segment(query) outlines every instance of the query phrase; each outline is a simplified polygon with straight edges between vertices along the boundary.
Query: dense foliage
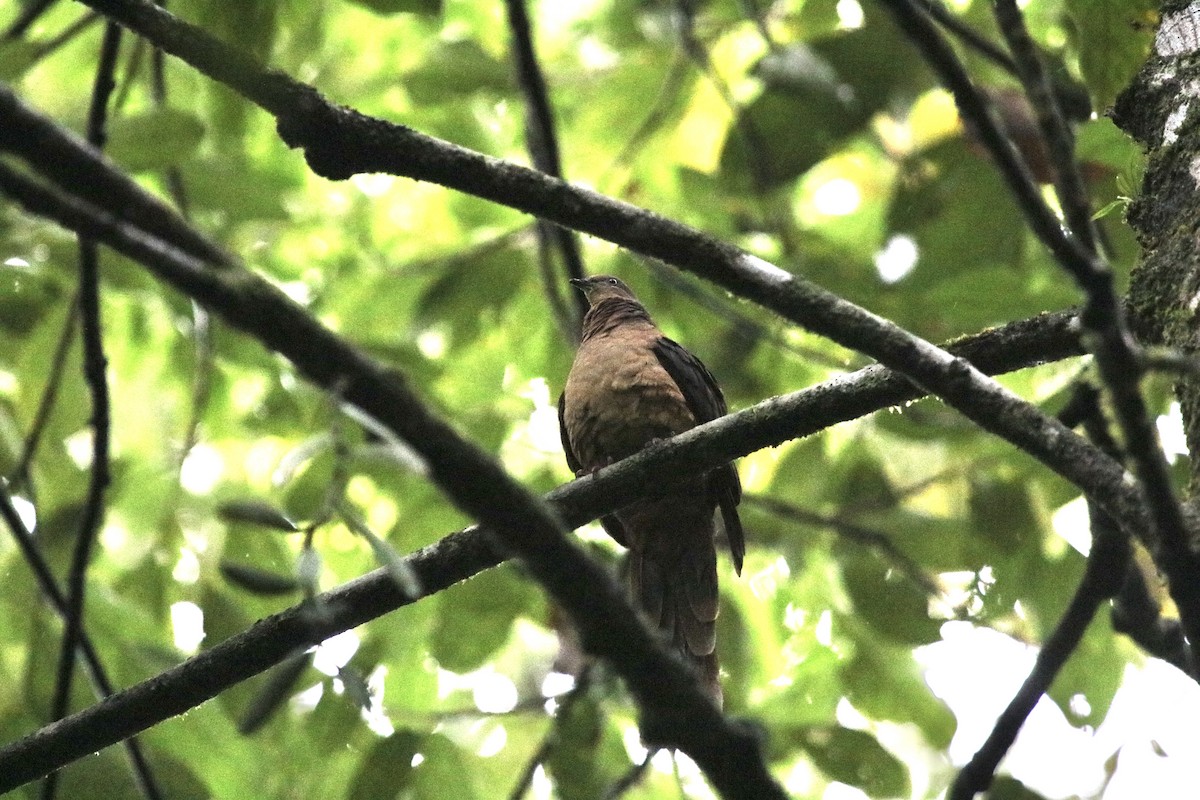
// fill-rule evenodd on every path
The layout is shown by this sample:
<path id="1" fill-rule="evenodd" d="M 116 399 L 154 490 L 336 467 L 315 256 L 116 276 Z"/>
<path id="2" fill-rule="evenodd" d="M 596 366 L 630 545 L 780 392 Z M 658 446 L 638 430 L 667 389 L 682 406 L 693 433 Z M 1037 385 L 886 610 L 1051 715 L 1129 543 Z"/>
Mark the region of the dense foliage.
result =
<path id="1" fill-rule="evenodd" d="M 566 178 L 733 242 L 936 343 L 1081 302 L 1080 292 L 1033 234 L 983 148 L 958 119 L 952 99 L 881 4 L 868 0 L 529 3 Z M 1078 488 L 935 400 L 920 400 L 750 454 L 739 462 L 749 551 L 740 580 L 723 560 L 719 633 L 727 712 L 761 725 L 771 768 L 794 796 L 819 797 L 835 782 L 874 797 L 933 797 L 950 785 L 956 717 L 923 681 L 922 656 L 950 624 L 983 626 L 1036 646 L 1059 621 L 1085 568 L 1086 523 Z M 276 612 L 382 565 L 404 578 L 401 557 L 471 523 L 429 480 L 417 458 L 276 355 L 112 250 L 101 249 L 101 316 L 111 402 L 111 481 L 87 582 L 85 629 L 116 687 L 136 685 Z M 112 160 L 343 337 L 402 374 L 429 404 L 538 494 L 572 479 L 559 447 L 554 405 L 570 364 L 578 319 L 555 248 L 541 251 L 535 223 L 520 211 L 428 183 L 365 173 L 337 183 L 314 175 L 301 153 L 281 143 L 274 118 L 192 67 L 127 34 L 118 55 L 105 149 Z M 603 664 L 568 695 L 553 673 L 578 671 L 581 655 L 564 615 L 512 561 L 376 620 L 139 736 L 166 798 L 504 797 L 535 771 L 529 796 L 600 797 L 642 760 L 635 707 Z M 172 0 L 169 10 L 339 103 L 504 160 L 528 163 L 525 90 L 512 65 L 510 24 L 500 0 Z M 74 236 L 3 201 L 0 223 L 0 471 L 53 574 L 65 580 L 89 491 L 92 409 L 78 337 L 78 244 Z M 586 235 L 579 240 L 588 273 L 617 273 L 634 287 L 666 333 L 698 354 L 719 378 L 733 410 L 822 382 L 871 362 L 700 280 Z M 1024 17 L 1057 82 L 1081 104 L 1104 112 L 1148 55 L 1155 18 L 1146 0 L 1031 0 Z M 41 594 L 26 557 L 7 534 L 0 544 L 0 742 L 14 741 L 51 720 L 63 623 Z M 62 1 L 0 42 L 0 76 L 28 105 L 82 133 L 105 27 L 85 5 Z M 1124 276 L 1138 253 L 1121 212 L 1142 171 L 1140 150 L 1105 116 L 1076 115 L 1077 152 L 1113 265 Z M 1099 614 L 1049 693 L 1073 727 L 1099 727 L 1128 667 L 1146 658 Z M 1069 358 L 1004 376 L 1001 383 L 1054 415 L 1092 370 L 1089 358 Z M 141 797 L 119 746 L 63 770 L 58 796 Z M 660 754 L 628 797 L 707 796 L 700 773 Z M 952 39 L 975 80 L 1032 124 L 1011 73 L 975 48 Z M 999 43 L 989 2 L 950 3 L 953 18 Z M 594 525 L 578 531 L 590 554 L 618 569 L 620 549 Z M 1146 382 L 1153 413 L 1168 413 L 1169 380 Z M 73 711 L 98 701 L 90 682 L 74 681 Z M 0 27 L 40 4 L 27 0 L 0 8 Z M 1003 797 L 1035 796 L 1010 778 Z"/>

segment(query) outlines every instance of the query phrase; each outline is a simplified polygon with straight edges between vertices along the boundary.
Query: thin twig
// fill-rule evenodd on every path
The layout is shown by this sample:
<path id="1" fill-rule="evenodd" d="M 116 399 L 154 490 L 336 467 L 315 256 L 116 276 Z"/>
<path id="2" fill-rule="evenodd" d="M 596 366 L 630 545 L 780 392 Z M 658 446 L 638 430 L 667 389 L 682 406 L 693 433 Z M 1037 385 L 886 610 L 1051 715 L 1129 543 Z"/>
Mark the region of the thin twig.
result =
<path id="1" fill-rule="evenodd" d="M 58 616 L 66 623 L 68 611 L 68 601 L 58 586 L 49 566 L 13 503 L 7 486 L 0 479 L 0 514 L 9 528 L 25 560 L 29 564 L 41 592 L 49 601 Z M 79 650 L 89 679 L 98 698 L 106 699 L 114 694 L 114 687 L 87 632 L 82 630 L 79 639 Z M 136 736 L 131 736 L 123 742 L 141 793 L 150 800 L 161 800 L 163 795 L 154 778 L 147 759 Z"/>
<path id="2" fill-rule="evenodd" d="M 56 404 L 70 348 L 74 341 L 78 320 L 78 294 L 76 293 L 69 304 L 66 317 L 52 356 L 45 386 L 42 392 L 34 418 L 24 439 L 20 456 L 10 478 L 11 483 L 33 489 L 30 470 L 40 445 L 43 434 Z"/>
<path id="3" fill-rule="evenodd" d="M 658 129 L 662 127 L 668 119 L 678 94 L 681 90 L 688 75 L 689 61 L 684 50 L 680 47 L 673 56 L 656 98 L 637 127 L 597 182 L 608 193 L 620 196 L 625 191 L 620 185 L 608 186 L 610 176 L 633 161 L 638 152 Z"/>
<path id="4" fill-rule="evenodd" d="M 1088 197 L 1074 152 L 1074 136 L 1066 122 L 1053 87 L 1015 0 L 993 0 L 995 15 L 1000 28 L 1013 54 L 1019 75 L 1030 103 L 1035 110 L 1046 149 L 1054 171 L 1054 183 L 1069 228 L 1090 252 L 1097 252 L 1097 238 Z"/>
<path id="5" fill-rule="evenodd" d="M 1154 428 L 1140 391 L 1141 361 L 1115 292 L 1113 274 L 1104 261 L 1063 228 L 1042 198 L 1015 148 L 996 121 L 984 97 L 973 84 L 962 65 L 914 0 L 882 0 L 892 11 L 899 24 L 952 93 L 962 116 L 973 124 L 1016 197 L 1030 227 L 1084 292 L 1085 302 L 1081 317 L 1088 349 L 1094 353 L 1101 378 L 1110 393 L 1117 420 L 1152 521 L 1150 531 L 1126 530 L 1132 534 L 1147 537 L 1157 565 L 1164 572 L 1193 653 L 1193 663 L 1200 664 L 1200 561 L 1190 547 L 1183 514 L 1173 488 L 1166 459 L 1158 445 Z"/>
<path id="6" fill-rule="evenodd" d="M 537 749 L 527 761 L 518 779 L 509 795 L 509 800 L 522 800 L 532 784 L 537 768 L 542 765 L 559 741 L 559 725 L 568 718 L 574 705 L 580 697 L 588 692 L 591 684 L 591 667 L 585 667 L 572 687 L 557 708 L 553 722 Z"/>
<path id="7" fill-rule="evenodd" d="M 505 4 L 518 82 L 525 100 L 526 142 L 535 168 L 554 177 L 563 178 L 561 161 L 553 113 L 545 80 L 536 52 L 531 24 L 527 13 L 526 0 L 505 0 Z M 585 273 L 577 235 L 572 231 L 539 219 L 537 226 L 540 253 L 544 278 L 551 274 L 549 257 L 552 247 L 558 251 L 567 278 L 583 278 Z M 573 300 L 573 313 L 567 314 L 559 289 L 560 282 L 554 281 L 545 286 L 552 308 L 559 319 L 560 326 L 569 337 L 577 340 L 580 320 L 587 311 L 587 301 L 580 292 L 567 292 Z"/>
<path id="8" fill-rule="evenodd" d="M 64 46 L 72 41 L 94 24 L 100 21 L 102 16 L 90 10 L 81 16 L 58 34 L 50 39 L 37 45 L 25 67 L 26 69 L 48 57 Z"/>
<path id="9" fill-rule="evenodd" d="M 0 41 L 10 41 L 21 37 L 49 8 L 55 0 L 34 0 L 23 7 L 20 14 L 0 36 Z"/>
<path id="10" fill-rule="evenodd" d="M 90 236 L 79 235 L 79 307 L 83 348 L 83 369 L 91 397 L 91 419 L 93 442 L 88 488 L 67 577 L 67 614 L 58 665 L 52 711 L 53 720 L 62 719 L 68 712 L 77 648 L 83 630 L 86 593 L 86 577 L 92 549 L 104 517 L 105 495 L 110 479 L 109 449 L 110 431 L 110 412 L 101 319 L 98 245 Z M 121 26 L 111 21 L 105 28 L 87 123 L 87 137 L 90 144 L 101 150 L 106 139 L 107 104 L 116 83 L 113 78 L 122 34 Z M 58 772 L 46 778 L 41 795 L 44 800 L 51 800 L 56 795 Z"/>
<path id="11" fill-rule="evenodd" d="M 769 496 L 750 494 L 743 497 L 744 502 L 752 506 L 757 506 L 774 515 L 811 527 L 828 528 L 840 537 L 880 554 L 911 581 L 929 595 L 935 597 L 942 593 L 934 579 L 924 568 L 905 553 L 884 533 L 852 521 L 832 516 L 818 514 L 790 503 Z"/>
<path id="12" fill-rule="evenodd" d="M 649 749 L 642 761 L 634 765 L 619 779 L 611 786 L 604 796 L 604 800 L 617 800 L 628 791 L 635 787 L 643 780 L 654 757 L 660 752 L 661 748 Z"/>
<path id="13" fill-rule="evenodd" d="M 751 20 L 769 50 L 774 51 L 779 49 L 779 45 L 772 35 L 767 23 L 766 16 L 756 0 L 740 0 L 739 4 L 747 18 Z"/>
<path id="14" fill-rule="evenodd" d="M 967 46 L 993 62 L 1015 77 L 1018 73 L 1017 66 L 1012 57 L 996 44 L 987 39 L 957 17 L 939 0 L 922 0 L 923 6 L 932 18 L 962 41 Z"/>
<path id="15" fill-rule="evenodd" d="M 800 346 L 790 341 L 777 330 L 772 329 L 742 311 L 725 297 L 717 295 L 694 279 L 689 280 L 687 275 L 667 268 L 657 261 L 646 259 L 642 262 L 653 276 L 676 292 L 690 299 L 712 314 L 729 322 L 734 335 L 754 344 L 763 339 L 772 346 L 802 359 L 809 364 L 815 364 L 836 370 L 847 368 L 847 361 L 830 354 L 827 349 Z"/>

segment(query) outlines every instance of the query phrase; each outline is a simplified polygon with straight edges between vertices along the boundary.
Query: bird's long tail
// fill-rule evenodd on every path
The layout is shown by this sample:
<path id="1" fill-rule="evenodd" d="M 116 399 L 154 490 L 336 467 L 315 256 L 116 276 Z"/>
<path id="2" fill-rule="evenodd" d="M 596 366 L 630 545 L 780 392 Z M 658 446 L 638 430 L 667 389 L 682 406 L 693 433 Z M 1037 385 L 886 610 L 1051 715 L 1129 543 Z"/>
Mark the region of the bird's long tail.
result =
<path id="1" fill-rule="evenodd" d="M 691 542 L 668 562 L 659 555 L 631 550 L 629 568 L 630 589 L 635 602 L 643 609 L 651 621 L 667 634 L 687 662 L 692 665 L 705 690 L 720 708 L 723 697 L 719 681 L 719 665 L 715 647 L 715 623 L 718 613 L 718 589 L 715 547 L 711 535 Z"/>

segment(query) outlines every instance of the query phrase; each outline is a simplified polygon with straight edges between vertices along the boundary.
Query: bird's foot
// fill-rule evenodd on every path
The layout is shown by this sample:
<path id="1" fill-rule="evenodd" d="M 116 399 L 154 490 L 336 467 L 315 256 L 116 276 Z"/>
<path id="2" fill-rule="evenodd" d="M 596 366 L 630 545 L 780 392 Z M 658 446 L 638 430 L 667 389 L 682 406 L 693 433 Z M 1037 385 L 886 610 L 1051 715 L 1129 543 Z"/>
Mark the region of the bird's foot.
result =
<path id="1" fill-rule="evenodd" d="M 607 457 L 601 461 L 603 462 L 589 468 L 583 468 L 575 471 L 576 478 L 580 478 L 588 476 L 593 476 L 599 471 L 605 467 L 610 466 L 614 461 L 611 457 Z"/>

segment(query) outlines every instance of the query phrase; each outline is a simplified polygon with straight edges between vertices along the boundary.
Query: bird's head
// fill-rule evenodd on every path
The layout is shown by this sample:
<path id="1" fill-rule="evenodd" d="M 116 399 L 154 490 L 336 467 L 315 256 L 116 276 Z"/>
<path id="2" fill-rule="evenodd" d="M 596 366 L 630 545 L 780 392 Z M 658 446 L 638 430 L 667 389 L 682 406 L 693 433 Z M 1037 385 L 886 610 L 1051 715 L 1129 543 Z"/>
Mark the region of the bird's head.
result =
<path id="1" fill-rule="evenodd" d="M 607 275 L 601 275 L 588 278 L 572 278 L 569 282 L 583 292 L 590 306 L 594 307 L 604 300 L 612 298 L 622 298 L 637 302 L 636 297 L 627 285 L 618 278 Z"/>

